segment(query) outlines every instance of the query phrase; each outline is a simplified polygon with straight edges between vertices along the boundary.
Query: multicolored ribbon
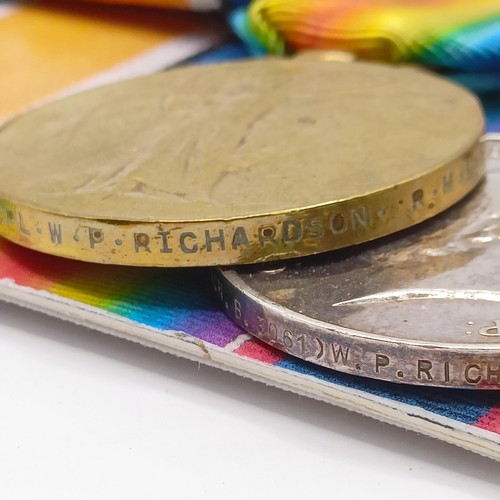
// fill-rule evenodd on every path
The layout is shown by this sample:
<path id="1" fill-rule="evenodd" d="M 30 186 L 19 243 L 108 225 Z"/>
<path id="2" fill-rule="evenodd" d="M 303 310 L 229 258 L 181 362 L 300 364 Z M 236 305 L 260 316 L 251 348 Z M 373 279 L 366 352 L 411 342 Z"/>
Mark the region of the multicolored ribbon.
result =
<path id="1" fill-rule="evenodd" d="M 395 62 L 410 61 L 445 68 L 476 70 L 500 69 L 500 2 L 496 0 L 480 0 L 472 2 L 468 0 L 254 0 L 248 7 L 248 35 L 252 36 L 270 52 L 280 54 L 290 51 L 332 48 L 354 52 L 361 58 Z"/>
<path id="2" fill-rule="evenodd" d="M 229 17 L 233 29 L 247 45 L 254 56 L 268 52 L 281 55 L 303 50 L 330 49 L 354 52 L 359 58 L 396 63 L 415 63 L 429 66 L 442 72 L 479 93 L 485 94 L 500 91 L 500 1 L 495 0 L 355 0 L 253 0 L 248 7 L 233 10 Z"/>

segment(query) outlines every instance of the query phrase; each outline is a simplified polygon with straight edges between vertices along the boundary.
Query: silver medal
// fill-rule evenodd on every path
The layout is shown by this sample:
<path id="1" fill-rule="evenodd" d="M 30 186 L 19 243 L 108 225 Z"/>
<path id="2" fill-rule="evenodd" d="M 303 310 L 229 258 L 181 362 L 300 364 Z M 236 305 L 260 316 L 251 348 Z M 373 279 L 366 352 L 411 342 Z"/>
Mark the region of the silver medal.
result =
<path id="1" fill-rule="evenodd" d="M 279 349 L 308 361 L 337 370 L 385 380 L 432 386 L 490 389 L 500 389 L 500 136 L 491 136 L 486 141 L 488 172 L 486 180 L 467 198 L 446 212 L 417 227 L 378 241 L 319 256 L 288 261 L 274 266 L 251 266 L 219 270 L 215 280 L 215 287 L 229 315 L 246 330 Z M 460 180 L 451 178 L 442 181 L 452 183 Z"/>

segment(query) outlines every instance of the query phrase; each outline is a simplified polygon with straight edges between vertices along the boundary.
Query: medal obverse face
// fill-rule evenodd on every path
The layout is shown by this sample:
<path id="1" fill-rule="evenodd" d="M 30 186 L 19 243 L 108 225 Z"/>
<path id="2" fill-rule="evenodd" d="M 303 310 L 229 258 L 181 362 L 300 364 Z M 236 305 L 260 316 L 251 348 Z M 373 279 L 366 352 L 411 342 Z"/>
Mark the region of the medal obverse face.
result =
<path id="1" fill-rule="evenodd" d="M 489 143 L 491 157 L 486 180 L 468 198 L 444 213 L 414 229 L 354 248 L 323 255 L 276 264 L 272 267 L 247 266 L 221 272 L 214 284 L 229 314 L 242 326 L 273 346 L 312 362 L 342 371 L 391 381 L 434 386 L 488 389 L 500 389 L 500 140 Z"/>
<path id="2" fill-rule="evenodd" d="M 328 62 L 298 58 L 285 60 L 266 60 L 176 69 L 165 73 L 111 85 L 58 101 L 13 120 L 0 130 L 0 235 L 20 244 L 44 252 L 87 261 L 148 266 L 190 266 L 261 262 L 313 254 L 378 238 L 430 218 L 458 201 L 478 183 L 485 167 L 478 142 L 483 128 L 483 114 L 475 97 L 456 85 L 416 69 L 364 63 Z"/>

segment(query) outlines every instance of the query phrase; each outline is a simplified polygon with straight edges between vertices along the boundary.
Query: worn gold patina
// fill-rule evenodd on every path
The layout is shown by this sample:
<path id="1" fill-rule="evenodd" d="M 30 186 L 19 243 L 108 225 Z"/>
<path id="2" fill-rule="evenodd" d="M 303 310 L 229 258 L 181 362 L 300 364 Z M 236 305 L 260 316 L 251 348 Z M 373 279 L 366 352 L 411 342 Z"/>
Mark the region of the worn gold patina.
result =
<path id="1" fill-rule="evenodd" d="M 0 234 L 17 243 L 44 252 L 87 261 L 148 266 L 191 266 L 261 262 L 317 253 L 378 238 L 430 218 L 458 201 L 476 185 L 484 173 L 480 140 L 484 118 L 476 98 L 462 88 L 418 70 L 363 63 L 350 64 L 301 58 L 286 60 L 266 60 L 179 69 L 97 89 L 53 103 L 14 120 L 0 130 Z"/>

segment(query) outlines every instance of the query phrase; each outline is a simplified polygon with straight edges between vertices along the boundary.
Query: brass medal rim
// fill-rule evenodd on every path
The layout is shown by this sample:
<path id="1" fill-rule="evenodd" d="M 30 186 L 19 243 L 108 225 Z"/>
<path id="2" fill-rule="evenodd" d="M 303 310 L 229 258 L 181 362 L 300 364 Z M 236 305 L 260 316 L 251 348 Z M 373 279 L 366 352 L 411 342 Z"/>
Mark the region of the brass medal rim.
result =
<path id="1" fill-rule="evenodd" d="M 296 208 L 272 210 L 234 216 L 184 220 L 152 217 L 142 219 L 86 216 L 84 211 L 79 214 L 48 209 L 0 190 L 0 235 L 23 246 L 46 253 L 68 258 L 91 262 L 139 266 L 182 267 L 247 264 L 311 255 L 372 240 L 409 227 L 436 215 L 460 200 L 478 184 L 484 173 L 484 163 L 481 156 L 479 121 L 480 109 L 478 105 L 473 128 L 469 130 L 468 144 L 463 144 L 459 151 L 441 157 L 440 161 L 403 180 L 384 183 L 382 188 L 315 204 L 300 205 Z M 443 191 L 444 178 L 462 179 L 448 191 Z M 372 63 L 358 63 L 372 67 Z M 331 64 L 317 61 L 313 64 Z M 335 63 L 347 66 L 351 63 Z M 450 88 L 458 86 L 450 82 Z"/>
<path id="2" fill-rule="evenodd" d="M 0 198 L 0 236 L 25 247 L 56 256 L 96 263 L 154 267 L 190 267 L 263 263 L 317 254 L 373 240 L 408 228 L 437 215 L 465 197 L 482 179 L 484 172 L 481 143 L 479 139 L 471 148 L 466 150 L 460 158 L 397 186 L 371 193 L 368 200 L 363 196 L 288 212 L 229 219 L 185 222 L 162 220 L 136 222 L 86 218 L 54 213 Z M 362 203 L 371 214 L 377 214 L 383 206 L 384 215 L 371 226 L 357 232 L 351 229 L 339 234 L 330 233 L 314 242 L 287 243 L 280 241 L 272 248 L 261 234 L 268 229 L 298 222 L 302 227 L 312 220 L 321 220 L 324 227 L 331 226 L 337 214 L 352 214 Z M 414 211 L 414 194 L 422 190 L 422 185 L 439 185 L 444 177 L 464 175 L 464 160 L 468 162 L 468 178 L 446 195 L 436 196 L 418 212 Z M 233 248 L 235 233 L 242 227 L 248 238 L 248 246 L 240 245 Z M 54 240 L 53 231 L 46 228 L 55 228 L 63 237 Z M 92 231 L 107 235 L 104 243 Z M 398 195 L 387 204 L 387 197 L 396 191 Z M 211 249 L 207 247 L 207 238 L 212 240 Z M 218 239 L 222 233 L 224 242 L 223 246 Z M 185 249 L 178 249 L 182 239 Z M 143 237 L 147 239 L 146 244 L 139 241 Z M 259 244 L 259 234 L 265 244 Z M 407 218 L 401 221 L 401 214 Z"/>

